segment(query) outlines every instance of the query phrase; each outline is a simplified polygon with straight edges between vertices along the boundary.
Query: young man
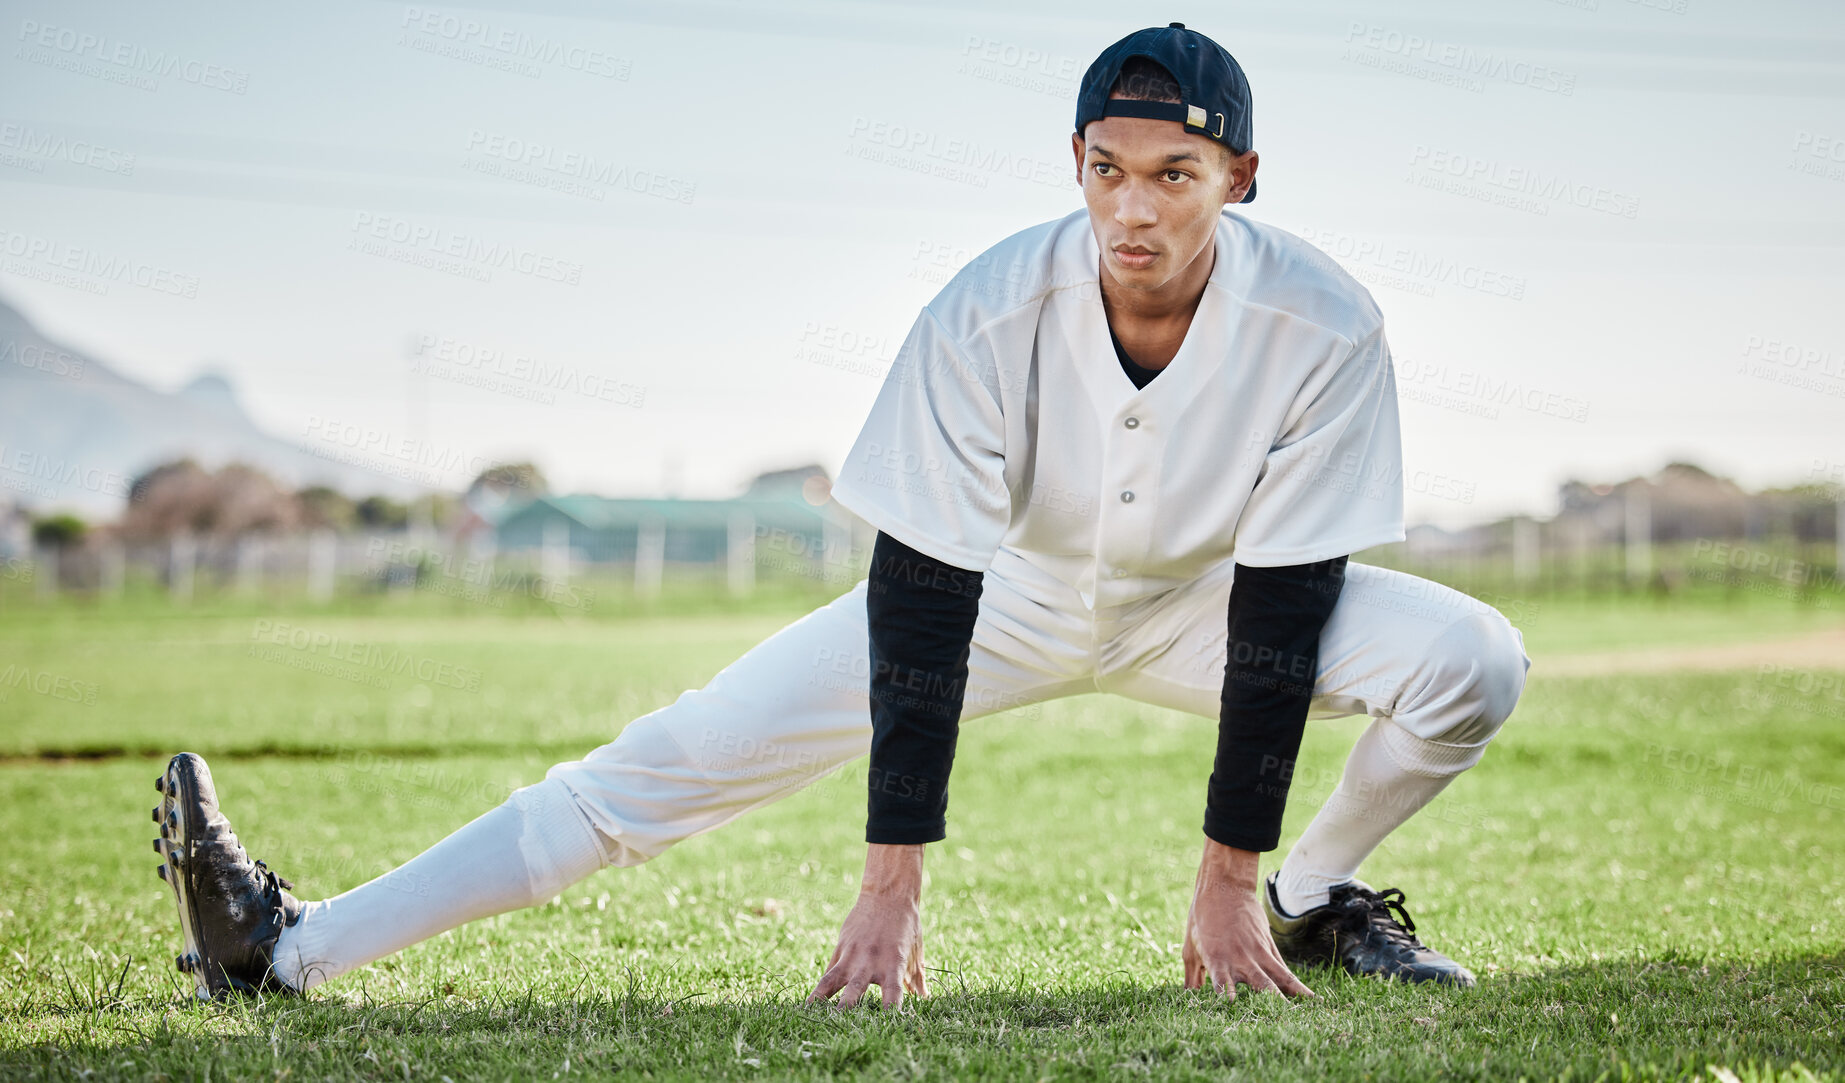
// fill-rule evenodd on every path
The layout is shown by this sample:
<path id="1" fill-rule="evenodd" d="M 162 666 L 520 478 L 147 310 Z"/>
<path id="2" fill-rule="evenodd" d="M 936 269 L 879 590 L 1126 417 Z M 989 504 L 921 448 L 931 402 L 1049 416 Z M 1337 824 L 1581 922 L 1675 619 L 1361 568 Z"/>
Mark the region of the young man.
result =
<path id="1" fill-rule="evenodd" d="M 833 496 L 879 529 L 869 577 L 580 760 L 562 765 L 396 871 L 330 900 L 301 904 L 266 866 L 250 862 L 221 813 L 203 760 L 182 753 L 160 779 L 161 872 L 176 889 L 188 968 L 202 997 L 233 989 L 303 990 L 466 921 L 541 902 L 604 865 L 633 866 L 794 791 L 869 750 L 867 860 L 859 896 L 811 998 L 855 1006 L 873 984 L 892 1007 L 909 991 L 926 995 L 920 927 L 923 850 L 945 836 L 946 789 L 960 722 L 999 710 L 1098 689 L 1219 719 L 1219 741 L 1206 792 L 1203 853 L 1182 948 L 1186 985 L 1310 995 L 1289 965 L 1335 964 L 1355 974 L 1472 985 L 1468 970 L 1418 941 L 1398 891 L 1375 892 L 1355 874 L 1378 843 L 1479 758 L 1518 700 L 1528 665 L 1519 634 L 1492 608 L 1427 581 L 1346 561 L 1353 551 L 1403 538 L 1400 445 L 1393 374 L 1379 311 L 1366 291 L 1297 237 L 1226 210 L 1256 195 L 1248 84 L 1235 60 L 1211 39 L 1178 24 L 1135 32 L 1099 56 L 1081 86 L 1072 145 L 1086 209 L 1009 237 L 973 261 L 919 315 L 850 454 Z M 1308 715 L 1370 714 L 1335 791 L 1275 873 L 1258 886 L 1258 854 L 1276 847 L 1291 767 Z M 412 898 L 392 888 L 406 876 L 429 889 Z"/>

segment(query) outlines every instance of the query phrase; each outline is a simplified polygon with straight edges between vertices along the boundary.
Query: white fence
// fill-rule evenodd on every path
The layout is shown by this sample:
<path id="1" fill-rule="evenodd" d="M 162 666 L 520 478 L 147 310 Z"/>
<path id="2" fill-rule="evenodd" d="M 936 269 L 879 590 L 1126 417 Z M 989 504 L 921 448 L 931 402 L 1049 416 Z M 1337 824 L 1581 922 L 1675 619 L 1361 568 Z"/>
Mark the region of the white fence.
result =
<path id="1" fill-rule="evenodd" d="M 420 531 L 341 534 L 328 530 L 282 535 L 248 534 L 226 540 L 181 533 L 159 542 L 134 544 L 107 537 L 67 549 L 40 545 L 26 555 L 0 559 L 0 580 L 30 581 L 40 598 L 71 591 L 106 598 L 121 598 L 129 589 L 158 591 L 181 604 L 203 594 L 257 597 L 286 592 L 322 602 L 342 593 L 421 589 L 468 597 L 518 591 L 564 597 L 571 584 L 590 579 L 602 584 L 629 582 L 638 596 L 657 595 L 666 583 L 683 577 L 717 580 L 736 597 L 755 593 L 760 577 L 799 578 L 847 587 L 866 571 L 873 533 L 843 528 L 828 530 L 824 540 L 759 528 L 750 516 L 741 513 L 731 519 L 724 549 L 714 561 L 667 561 L 664 525 L 642 531 L 633 557 L 614 561 L 569 545 L 562 530 L 546 530 L 541 547 L 499 552 L 484 540 L 460 540 Z"/>

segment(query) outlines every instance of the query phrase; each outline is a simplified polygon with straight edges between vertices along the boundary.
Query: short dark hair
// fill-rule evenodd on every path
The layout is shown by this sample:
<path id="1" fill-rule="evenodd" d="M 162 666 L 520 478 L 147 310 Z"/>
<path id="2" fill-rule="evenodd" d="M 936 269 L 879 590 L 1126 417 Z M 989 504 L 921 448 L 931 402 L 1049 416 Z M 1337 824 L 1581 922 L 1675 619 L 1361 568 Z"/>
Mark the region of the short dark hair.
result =
<path id="1" fill-rule="evenodd" d="M 1134 56 L 1125 60 L 1108 96 L 1140 101 L 1171 102 L 1178 103 L 1183 101 L 1182 89 L 1175 76 L 1163 65 L 1145 56 Z M 1217 140 L 1213 140 L 1222 150 L 1221 160 L 1226 164 L 1235 156 L 1231 148 Z"/>

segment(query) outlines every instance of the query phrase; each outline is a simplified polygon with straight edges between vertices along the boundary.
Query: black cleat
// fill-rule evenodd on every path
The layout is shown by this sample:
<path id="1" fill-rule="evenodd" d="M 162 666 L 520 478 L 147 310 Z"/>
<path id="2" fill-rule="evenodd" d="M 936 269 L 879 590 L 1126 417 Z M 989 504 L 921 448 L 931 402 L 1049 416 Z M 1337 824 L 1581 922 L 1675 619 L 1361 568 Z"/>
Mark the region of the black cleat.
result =
<path id="1" fill-rule="evenodd" d="M 1275 890 L 1276 874 L 1271 874 L 1262 893 L 1273 939 L 1285 962 L 1292 966 L 1337 965 L 1356 977 L 1370 975 L 1410 982 L 1434 982 L 1472 988 L 1476 979 L 1464 966 L 1421 943 L 1414 935 L 1415 925 L 1404 906 L 1403 891 L 1392 888 L 1379 893 L 1356 879 L 1330 888 L 1329 901 L 1296 917 L 1284 917 Z"/>
<path id="2" fill-rule="evenodd" d="M 166 858 L 158 873 L 175 891 L 185 951 L 175 960 L 179 970 L 193 975 L 199 1000 L 221 998 L 229 993 L 295 992 L 272 973 L 272 953 L 281 929 L 298 922 L 303 906 L 287 891 L 294 886 L 260 861 L 251 862 L 218 806 L 215 788 L 204 759 L 192 753 L 175 755 L 157 785 L 163 796 L 152 815 L 162 834 L 153 847 Z"/>

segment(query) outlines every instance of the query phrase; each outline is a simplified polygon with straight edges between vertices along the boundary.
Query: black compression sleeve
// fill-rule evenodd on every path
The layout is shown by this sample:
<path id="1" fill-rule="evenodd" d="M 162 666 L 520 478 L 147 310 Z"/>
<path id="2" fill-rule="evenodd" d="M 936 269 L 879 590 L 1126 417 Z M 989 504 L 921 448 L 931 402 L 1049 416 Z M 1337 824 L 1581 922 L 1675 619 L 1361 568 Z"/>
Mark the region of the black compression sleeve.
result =
<path id="1" fill-rule="evenodd" d="M 952 765 L 968 671 L 970 647 L 984 575 L 944 564 L 880 532 L 874 545 L 867 598 L 870 651 L 870 709 L 873 733 L 870 753 L 867 843 L 926 844 L 944 839 L 948 780 Z"/>
<path id="2" fill-rule="evenodd" d="M 1228 646 L 1217 749 L 1209 786 L 1203 833 L 1223 845 L 1251 851 L 1269 851 L 1278 845 L 1286 799 L 1317 672 L 1319 639 L 1343 584 L 1346 556 L 1312 564 L 1269 568 L 1235 567 L 1228 612 Z"/>

